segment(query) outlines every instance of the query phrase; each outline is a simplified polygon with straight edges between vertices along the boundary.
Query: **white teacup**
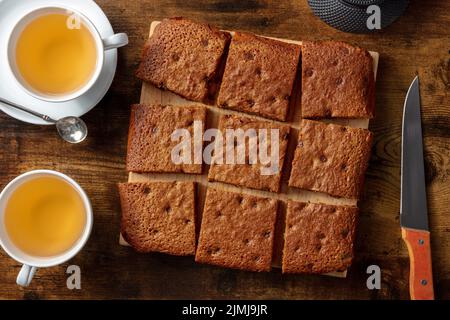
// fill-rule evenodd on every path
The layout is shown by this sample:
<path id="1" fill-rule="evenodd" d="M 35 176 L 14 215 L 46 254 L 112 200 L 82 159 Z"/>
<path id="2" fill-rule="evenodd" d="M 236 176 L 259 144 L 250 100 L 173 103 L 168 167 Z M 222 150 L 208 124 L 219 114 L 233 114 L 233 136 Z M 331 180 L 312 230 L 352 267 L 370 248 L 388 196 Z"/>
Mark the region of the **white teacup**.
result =
<path id="1" fill-rule="evenodd" d="M 62 102 L 72 100 L 83 95 L 97 82 L 104 65 L 104 51 L 121 47 L 128 44 L 128 36 L 124 33 L 118 33 L 106 38 L 102 38 L 99 32 L 95 26 L 87 17 L 77 10 L 67 7 L 60 6 L 56 7 L 54 6 L 48 7 L 44 6 L 30 11 L 19 19 L 12 31 L 8 43 L 8 60 L 9 66 L 19 86 L 28 94 L 38 99 L 49 102 Z M 23 79 L 19 71 L 16 62 L 16 47 L 19 37 L 26 26 L 37 17 L 53 13 L 61 13 L 66 14 L 70 13 L 71 17 L 76 17 L 90 32 L 94 39 L 96 45 L 97 59 L 96 67 L 90 79 L 80 88 L 73 92 L 59 95 L 49 95 L 36 91 Z"/>
<path id="2" fill-rule="evenodd" d="M 38 268 L 50 267 L 59 265 L 69 260 L 73 257 L 83 248 L 89 237 L 92 229 L 93 221 L 93 214 L 90 202 L 85 192 L 73 179 L 62 173 L 50 170 L 36 170 L 22 174 L 11 181 L 3 190 L 0 194 L 0 245 L 9 256 L 15 260 L 23 264 L 22 268 L 19 273 L 16 281 L 19 286 L 28 286 Z M 6 229 L 5 220 L 5 209 L 9 198 L 20 185 L 32 179 L 46 176 L 51 176 L 60 178 L 66 182 L 79 194 L 84 206 L 86 216 L 84 228 L 78 239 L 70 249 L 58 255 L 45 257 L 33 256 L 23 251 L 14 244 L 9 237 Z"/>

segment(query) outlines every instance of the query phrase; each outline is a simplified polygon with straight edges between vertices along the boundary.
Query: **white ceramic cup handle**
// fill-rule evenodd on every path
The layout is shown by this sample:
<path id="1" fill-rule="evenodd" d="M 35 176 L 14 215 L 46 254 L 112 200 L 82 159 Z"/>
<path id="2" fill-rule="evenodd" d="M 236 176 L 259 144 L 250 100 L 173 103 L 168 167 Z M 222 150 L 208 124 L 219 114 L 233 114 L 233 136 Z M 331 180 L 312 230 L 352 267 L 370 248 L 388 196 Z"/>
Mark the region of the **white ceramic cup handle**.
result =
<path id="1" fill-rule="evenodd" d="M 20 286 L 25 287 L 29 286 L 34 275 L 37 269 L 37 268 L 32 266 L 26 265 L 24 264 L 21 269 L 17 277 L 16 283 Z"/>
<path id="2" fill-rule="evenodd" d="M 123 33 L 118 33 L 106 38 L 102 39 L 104 47 L 104 50 L 108 50 L 117 48 L 122 47 L 128 44 L 128 38 L 127 34 Z"/>

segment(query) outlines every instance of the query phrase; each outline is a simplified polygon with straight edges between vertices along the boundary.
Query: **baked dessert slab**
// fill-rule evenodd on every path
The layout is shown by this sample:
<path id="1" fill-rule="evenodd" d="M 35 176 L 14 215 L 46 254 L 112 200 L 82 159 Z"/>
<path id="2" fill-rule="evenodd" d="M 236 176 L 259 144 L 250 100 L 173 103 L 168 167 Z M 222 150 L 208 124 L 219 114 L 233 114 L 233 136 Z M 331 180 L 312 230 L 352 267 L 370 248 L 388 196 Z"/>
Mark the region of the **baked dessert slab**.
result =
<path id="1" fill-rule="evenodd" d="M 230 192 L 209 188 L 207 191 L 205 205 L 202 218 L 199 240 L 195 258 L 196 262 L 211 264 L 223 267 L 252 271 L 270 271 L 272 259 L 274 234 L 278 204 L 277 200 Z"/>
<path id="2" fill-rule="evenodd" d="M 257 36 L 252 34 L 236 32 L 231 41 L 217 104 L 220 107 L 257 115 L 275 120 L 286 121 L 294 83 L 297 72 L 301 50 L 300 46 Z"/>
<path id="3" fill-rule="evenodd" d="M 282 269 L 282 273 L 316 273 L 320 274 L 334 272 L 344 271 L 351 265 L 353 257 L 354 242 L 358 211 L 358 207 L 305 203 L 289 201 L 287 209 L 285 232 L 285 241 L 283 250 Z"/>
<path id="4" fill-rule="evenodd" d="M 373 66 L 373 59 L 368 51 L 343 42 L 331 41 L 315 42 L 303 41 L 302 46 L 302 118 L 373 118 L 375 106 L 375 84 Z"/>
<path id="5" fill-rule="evenodd" d="M 296 148 L 289 181 L 289 186 L 315 191 L 325 192 L 333 196 L 355 199 L 359 198 L 363 187 L 365 172 L 369 163 L 372 141 L 372 133 L 365 129 L 355 128 L 309 120 L 302 120 L 298 143 Z"/>
<path id="6" fill-rule="evenodd" d="M 233 185 L 274 192 L 279 192 L 281 176 L 289 138 L 290 126 L 281 125 L 268 121 L 257 120 L 249 117 L 233 115 L 221 115 L 219 122 L 219 129 L 225 137 L 228 128 L 234 130 L 241 129 L 244 133 L 254 132 L 255 140 L 247 139 L 234 139 L 234 136 L 228 136 L 234 140 L 230 143 L 224 136 L 224 144 L 233 143 L 235 149 L 236 149 L 234 161 L 238 161 L 237 154 L 245 155 L 245 164 L 240 163 L 228 164 L 226 162 L 227 152 L 225 147 L 216 149 L 215 157 L 219 156 L 223 160 L 221 164 L 213 162 L 210 168 L 208 177 L 209 181 L 216 181 L 228 183 Z M 271 143 L 272 135 L 278 143 L 278 151 L 277 161 L 273 161 L 265 164 L 261 163 L 261 159 L 258 155 L 258 150 L 270 157 L 272 149 L 277 147 Z M 262 140 L 258 136 L 263 130 L 267 133 L 266 148 L 261 148 L 260 144 Z M 256 163 L 250 164 L 250 150 L 254 150 L 252 158 L 257 160 Z M 267 172 L 261 169 L 265 167 Z M 278 134 L 278 139 L 276 139 L 276 134 Z M 250 141 L 254 141 L 253 145 Z"/>
<path id="7" fill-rule="evenodd" d="M 194 183 L 190 182 L 146 182 L 144 183 L 122 183 L 118 185 L 122 209 L 121 224 L 121 233 L 125 240 L 136 250 L 140 252 L 159 252 L 174 255 L 194 255 L 196 245 L 195 222 L 195 196 Z"/>
<path id="8" fill-rule="evenodd" d="M 220 79 L 220 67 L 228 46 L 231 37 L 228 33 L 220 31 L 216 28 L 209 25 L 195 22 L 181 18 L 165 19 L 158 25 L 145 45 L 141 63 L 136 73 L 139 78 L 152 84 L 159 88 L 169 90 L 190 100 L 202 102 L 207 102 L 214 98 L 218 80 Z"/>
<path id="9" fill-rule="evenodd" d="M 202 135 L 206 116 L 206 108 L 199 106 L 172 106 L 150 105 L 139 104 L 131 106 L 131 114 L 128 140 L 127 161 L 127 170 L 137 172 L 171 172 L 198 173 L 202 173 L 202 163 L 194 163 L 194 139 L 192 139 L 191 148 L 191 163 L 186 163 L 176 164 L 172 159 L 171 154 L 175 147 L 179 145 L 180 141 L 172 141 L 171 136 L 175 129 L 187 129 L 192 137 L 194 136 L 194 130 L 195 122 L 202 124 Z"/>
<path id="10" fill-rule="evenodd" d="M 323 193 L 317 192 L 307 192 L 303 190 L 295 188 L 287 188 L 287 190 L 281 190 L 282 194 L 273 194 L 269 195 L 265 192 L 257 190 L 247 190 L 230 185 L 225 185 L 217 183 L 206 183 L 206 170 L 204 170 L 202 175 L 162 173 L 141 173 L 130 172 L 129 178 L 129 182 L 158 181 L 171 181 L 175 179 L 178 181 L 193 181 L 197 182 L 196 193 L 196 204 L 199 209 L 203 208 L 207 189 L 212 187 L 216 187 L 235 192 L 243 192 L 264 197 L 272 197 L 284 200 L 290 199 L 296 201 L 302 202 L 327 203 L 337 205 L 356 205 L 357 200 L 353 199 L 333 198 Z M 144 83 L 142 88 L 141 103 L 156 104 L 168 104 L 185 106 L 187 103 L 184 98 L 167 90 L 162 90 L 148 83 Z M 280 206 L 278 214 L 280 221 L 275 232 L 276 238 L 280 238 L 279 249 L 274 250 L 275 252 L 280 251 L 277 256 L 272 258 L 272 266 L 276 268 L 281 267 L 282 263 L 282 254 L 284 230 L 285 226 L 284 219 L 286 209 L 284 201 L 279 201 Z M 218 108 L 212 107 L 208 109 L 208 128 L 216 128 L 220 115 L 229 112 L 220 111 Z M 366 118 L 360 119 L 346 119 L 342 120 L 334 119 L 330 121 L 355 127 L 367 127 L 370 120 Z M 290 173 L 290 166 L 296 142 L 297 134 L 297 130 L 292 129 L 291 136 L 296 139 L 290 139 L 289 146 L 288 159 L 285 163 L 285 175 Z M 293 115 L 294 107 L 292 100 L 288 122 L 296 128 L 301 120 L 300 107 Z M 301 92 L 300 88 L 294 90 L 293 97 L 297 105 Z M 161 22 L 153 21 L 150 30 L 151 36 L 159 23 Z M 378 53 L 372 53 L 374 61 L 374 68 L 376 68 L 378 60 Z M 345 272 L 339 273 L 332 273 L 334 276 L 345 277 Z M 128 245 L 121 236 L 121 245 Z M 278 241 L 274 239 L 278 247 Z M 297 79 L 301 75 L 297 74 Z M 282 38 L 277 40 L 284 41 Z M 297 42 L 298 46 L 302 44 Z"/>

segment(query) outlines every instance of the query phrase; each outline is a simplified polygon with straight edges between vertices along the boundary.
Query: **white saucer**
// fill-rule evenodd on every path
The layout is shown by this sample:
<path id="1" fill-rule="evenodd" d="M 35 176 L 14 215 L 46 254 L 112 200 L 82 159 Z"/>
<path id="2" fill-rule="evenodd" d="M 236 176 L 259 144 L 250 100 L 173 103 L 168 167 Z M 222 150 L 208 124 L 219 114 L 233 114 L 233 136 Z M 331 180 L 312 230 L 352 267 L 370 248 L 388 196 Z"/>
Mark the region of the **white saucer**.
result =
<path id="1" fill-rule="evenodd" d="M 84 95 L 76 99 L 67 102 L 59 103 L 55 103 L 45 102 L 32 97 L 23 91 L 13 80 L 13 75 L 8 65 L 7 56 L 7 47 L 8 37 L 14 25 L 22 16 L 36 7 L 44 5 L 55 6 L 61 5 L 70 7 L 81 12 L 91 20 L 98 30 L 103 38 L 114 34 L 111 24 L 99 6 L 91 0 L 0 0 L 0 96 L 6 99 L 31 109 L 47 115 L 55 119 L 59 119 L 66 116 L 82 116 L 99 103 L 109 89 L 113 80 L 115 74 L 117 63 L 117 49 L 109 50 L 105 52 L 105 56 L 104 67 L 96 84 Z M 17 119 L 28 123 L 37 124 L 48 125 L 49 123 L 28 114 L 4 105 L 0 104 L 0 110 Z"/>

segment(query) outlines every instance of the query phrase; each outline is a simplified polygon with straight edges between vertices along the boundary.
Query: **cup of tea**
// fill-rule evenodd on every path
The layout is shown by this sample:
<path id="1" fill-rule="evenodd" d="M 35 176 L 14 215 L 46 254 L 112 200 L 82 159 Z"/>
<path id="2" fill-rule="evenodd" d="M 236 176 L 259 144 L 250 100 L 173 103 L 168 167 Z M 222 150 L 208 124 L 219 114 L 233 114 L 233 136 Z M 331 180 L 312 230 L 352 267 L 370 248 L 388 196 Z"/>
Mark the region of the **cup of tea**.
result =
<path id="1" fill-rule="evenodd" d="M 84 94 L 97 82 L 104 65 L 104 51 L 117 48 L 128 44 L 127 34 L 119 33 L 103 39 L 95 26 L 83 13 L 68 7 L 48 7 L 44 6 L 29 12 L 20 18 L 12 30 L 8 43 L 8 61 L 11 71 L 20 87 L 30 95 L 41 100 L 51 102 L 62 102 L 72 100 Z"/>
<path id="2" fill-rule="evenodd" d="M 87 241 L 91 232 L 93 221 L 93 214 L 90 202 L 85 192 L 73 179 L 59 172 L 48 170 L 34 170 L 21 175 L 10 182 L 0 194 L 0 245 L 11 258 L 23 264 L 17 278 L 17 284 L 21 286 L 28 286 L 38 268 L 51 267 L 64 263 L 76 255 L 83 247 Z"/>

